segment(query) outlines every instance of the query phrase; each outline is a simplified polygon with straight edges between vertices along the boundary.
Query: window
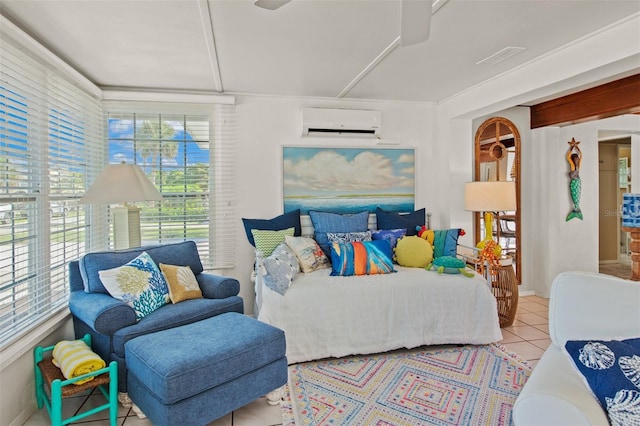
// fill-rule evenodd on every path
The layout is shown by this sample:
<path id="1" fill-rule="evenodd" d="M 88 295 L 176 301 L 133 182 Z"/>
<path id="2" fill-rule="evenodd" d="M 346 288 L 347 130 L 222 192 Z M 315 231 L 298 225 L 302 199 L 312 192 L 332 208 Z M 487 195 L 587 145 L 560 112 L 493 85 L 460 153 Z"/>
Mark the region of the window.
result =
<path id="1" fill-rule="evenodd" d="M 233 234 L 234 178 L 233 140 L 232 136 L 234 107 L 226 105 L 209 105 L 204 108 L 204 113 L 190 114 L 133 112 L 109 112 L 107 118 L 109 145 L 109 163 L 123 162 L 139 164 L 164 197 L 161 202 L 140 203 L 142 244 L 168 243 L 187 240 L 195 240 L 205 268 L 223 268 L 233 266 L 234 254 Z M 165 106 L 172 110 L 179 110 L 180 106 Z"/>
<path id="2" fill-rule="evenodd" d="M 66 307 L 68 298 L 67 262 L 78 258 L 105 237 L 107 228 L 92 223 L 83 206 L 76 204 L 106 157 L 106 150 L 103 143 L 104 125 L 99 101 L 68 82 L 64 78 L 28 56 L 26 51 L 4 38 L 0 50 L 0 347 L 6 347 L 41 321 Z"/>

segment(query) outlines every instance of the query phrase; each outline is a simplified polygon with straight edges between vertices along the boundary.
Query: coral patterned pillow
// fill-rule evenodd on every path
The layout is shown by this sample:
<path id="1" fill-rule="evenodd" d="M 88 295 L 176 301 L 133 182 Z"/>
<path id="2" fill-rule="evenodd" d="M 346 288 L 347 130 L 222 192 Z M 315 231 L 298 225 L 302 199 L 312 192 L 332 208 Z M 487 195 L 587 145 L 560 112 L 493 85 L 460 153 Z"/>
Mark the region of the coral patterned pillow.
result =
<path id="1" fill-rule="evenodd" d="M 111 296 L 127 303 L 134 308 L 138 321 L 168 303 L 169 296 L 168 286 L 164 276 L 147 252 L 142 252 L 139 256 L 122 266 L 112 269 L 99 271 L 99 276 L 102 283 Z"/>
<path id="2" fill-rule="evenodd" d="M 362 275 L 385 274 L 395 272 L 391 258 L 392 254 L 389 241 L 385 240 L 380 240 L 376 241 L 369 241 L 346 243 L 332 243 L 331 250 L 332 276 L 343 276 Z"/>

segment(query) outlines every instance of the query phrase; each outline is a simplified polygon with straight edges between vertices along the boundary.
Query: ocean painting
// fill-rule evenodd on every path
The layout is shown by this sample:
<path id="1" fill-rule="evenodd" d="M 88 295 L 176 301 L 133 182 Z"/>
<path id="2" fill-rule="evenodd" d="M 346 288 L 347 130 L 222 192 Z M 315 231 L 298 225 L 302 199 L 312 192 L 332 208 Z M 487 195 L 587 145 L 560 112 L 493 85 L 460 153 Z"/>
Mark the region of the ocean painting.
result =
<path id="1" fill-rule="evenodd" d="M 401 212 L 414 212 L 415 190 L 415 149 L 321 148 L 293 147 L 283 147 L 283 197 L 285 213 L 300 209 L 302 214 L 308 214 L 308 210 L 317 210 L 344 213 L 355 213 L 367 210 L 373 213 L 378 206 L 388 211 Z"/>

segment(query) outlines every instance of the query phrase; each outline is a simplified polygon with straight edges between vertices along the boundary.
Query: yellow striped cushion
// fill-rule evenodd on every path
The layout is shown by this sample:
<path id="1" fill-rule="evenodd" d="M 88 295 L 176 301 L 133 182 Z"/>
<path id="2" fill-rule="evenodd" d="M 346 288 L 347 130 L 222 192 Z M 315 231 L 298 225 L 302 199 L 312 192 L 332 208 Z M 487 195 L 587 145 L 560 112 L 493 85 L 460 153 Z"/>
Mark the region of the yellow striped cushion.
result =
<path id="1" fill-rule="evenodd" d="M 73 341 L 62 341 L 56 344 L 52 352 L 53 358 L 53 362 L 62 372 L 63 376 L 67 379 L 71 379 L 84 374 L 99 370 L 105 367 L 106 363 L 94 352 L 89 347 L 83 340 L 75 340 Z M 77 385 L 93 380 L 93 377 L 89 377 L 73 383 Z"/>

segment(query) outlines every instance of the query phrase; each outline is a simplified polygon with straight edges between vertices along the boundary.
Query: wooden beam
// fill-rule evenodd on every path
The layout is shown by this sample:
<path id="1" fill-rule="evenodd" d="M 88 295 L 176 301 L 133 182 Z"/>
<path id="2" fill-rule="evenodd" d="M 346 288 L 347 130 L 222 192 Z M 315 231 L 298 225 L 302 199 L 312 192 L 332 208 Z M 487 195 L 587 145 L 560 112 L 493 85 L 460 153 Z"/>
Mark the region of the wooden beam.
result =
<path id="1" fill-rule="evenodd" d="M 605 118 L 624 114 L 640 112 L 640 73 L 625 78 L 532 106 L 530 110 L 531 116 L 531 129 L 555 125 L 564 125 Z"/>

